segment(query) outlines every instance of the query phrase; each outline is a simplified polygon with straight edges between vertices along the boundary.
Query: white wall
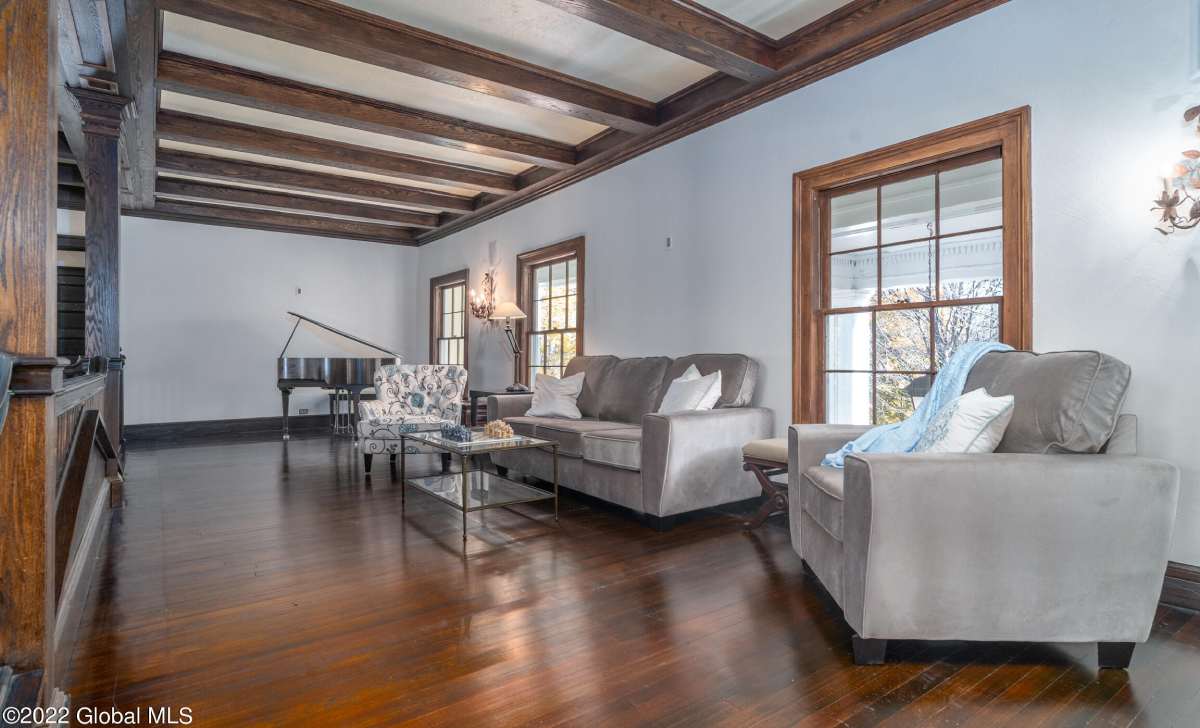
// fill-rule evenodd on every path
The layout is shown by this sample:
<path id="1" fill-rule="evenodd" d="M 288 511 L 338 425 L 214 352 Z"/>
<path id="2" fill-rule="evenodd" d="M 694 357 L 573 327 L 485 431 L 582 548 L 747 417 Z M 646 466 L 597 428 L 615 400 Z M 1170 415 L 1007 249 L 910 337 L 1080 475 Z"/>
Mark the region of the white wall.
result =
<path id="1" fill-rule="evenodd" d="M 284 312 L 297 311 L 404 354 L 407 361 L 422 360 L 425 353 L 411 354 L 402 348 L 412 336 L 411 292 L 416 284 L 417 249 L 365 242 L 123 217 L 120 277 L 121 342 L 128 359 L 125 403 L 127 424 L 272 416 L 280 413 L 280 397 L 276 382 L 276 361 L 294 323 Z M 328 412 L 327 394 L 318 389 L 296 389 L 290 413 L 310 407 L 313 414 Z M 336 350 L 301 330 L 288 353 L 322 353 Z"/>
<path id="2" fill-rule="evenodd" d="M 633 355 L 723 351 L 746 352 L 764 364 L 757 400 L 776 410 L 780 433 L 790 418 L 790 334 L 791 176 L 794 172 L 1027 104 L 1033 108 L 1034 336 L 1036 349 L 1097 348 L 1131 363 L 1135 376 L 1126 409 L 1140 414 L 1142 450 L 1181 465 L 1184 485 L 1172 559 L 1200 564 L 1200 448 L 1196 447 L 1200 401 L 1194 372 L 1200 356 L 1200 246 L 1194 233 L 1161 238 L 1148 211 L 1161 174 L 1183 150 L 1200 144 L 1181 120 L 1182 110 L 1200 100 L 1200 87 L 1190 80 L 1187 0 L 1151 4 L 1130 0 L 1015 0 L 993 10 L 619 166 L 573 187 L 421 249 L 419 283 L 410 300 L 417 315 L 409 349 L 425 345 L 428 277 L 470 266 L 476 286 L 495 242 L 500 296 L 512 297 L 515 253 L 581 234 L 587 235 L 587 352 Z M 511 380 L 511 366 L 499 333 L 472 333 L 471 374 L 475 384 L 500 385 Z"/>

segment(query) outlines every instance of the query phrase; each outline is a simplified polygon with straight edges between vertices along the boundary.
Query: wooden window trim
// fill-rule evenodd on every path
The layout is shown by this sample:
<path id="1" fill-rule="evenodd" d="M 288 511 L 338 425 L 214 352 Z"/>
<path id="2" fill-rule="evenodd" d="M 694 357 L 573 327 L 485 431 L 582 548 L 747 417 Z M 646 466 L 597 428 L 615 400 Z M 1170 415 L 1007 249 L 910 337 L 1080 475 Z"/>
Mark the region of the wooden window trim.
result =
<path id="1" fill-rule="evenodd" d="M 470 275 L 468 267 L 464 269 L 439 276 L 430 279 L 429 296 L 429 361 L 434 364 L 438 363 L 437 348 L 437 343 L 439 336 L 441 312 L 439 291 L 443 288 L 456 285 L 464 285 L 464 294 L 463 361 L 462 366 L 468 370 L 470 339 L 470 311 L 467 296 L 470 285 Z"/>
<path id="2" fill-rule="evenodd" d="M 1030 107 L 1026 106 L 794 174 L 793 183 L 792 283 L 793 315 L 792 418 L 795 423 L 819 423 L 824 421 L 823 404 L 821 314 L 823 292 L 829 285 L 820 262 L 822 221 L 827 214 L 821 193 L 836 188 L 840 190 L 887 176 L 998 147 L 1003 161 L 1003 225 L 1006 232 L 1004 266 L 1005 291 L 1002 318 L 1001 340 L 1021 350 L 1032 347 L 1032 300 L 1031 255 L 1032 231 L 1030 164 Z"/>
<path id="3" fill-rule="evenodd" d="M 517 255 L 517 303 L 528 318 L 534 315 L 532 300 L 533 283 L 532 274 L 535 267 L 563 259 L 574 257 L 577 262 L 576 356 L 582 356 L 584 352 L 585 310 L 585 236 L 580 236 Z M 520 383 L 530 385 L 528 373 L 530 344 L 527 327 L 524 321 L 518 321 L 514 327 L 521 345 L 522 351 L 517 368 Z"/>

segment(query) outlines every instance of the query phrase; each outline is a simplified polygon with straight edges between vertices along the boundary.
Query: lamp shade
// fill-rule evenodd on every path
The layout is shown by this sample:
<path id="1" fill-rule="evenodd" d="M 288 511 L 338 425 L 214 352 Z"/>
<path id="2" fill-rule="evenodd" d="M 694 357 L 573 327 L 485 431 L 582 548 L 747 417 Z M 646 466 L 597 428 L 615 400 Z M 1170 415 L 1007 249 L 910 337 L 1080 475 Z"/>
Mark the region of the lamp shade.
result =
<path id="1" fill-rule="evenodd" d="M 513 302 L 504 302 L 496 305 L 494 310 L 489 319 L 493 320 L 514 319 L 522 319 L 526 318 L 526 314 Z"/>

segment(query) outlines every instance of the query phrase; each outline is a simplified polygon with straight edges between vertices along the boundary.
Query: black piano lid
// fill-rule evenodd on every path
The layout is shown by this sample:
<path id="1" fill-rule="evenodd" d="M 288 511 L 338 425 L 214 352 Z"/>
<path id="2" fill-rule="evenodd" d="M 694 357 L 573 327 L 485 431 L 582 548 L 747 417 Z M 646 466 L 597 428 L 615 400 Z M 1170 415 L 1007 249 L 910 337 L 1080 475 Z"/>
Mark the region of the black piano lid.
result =
<path id="1" fill-rule="evenodd" d="M 331 332 L 361 344 L 380 351 L 395 357 L 400 358 L 400 354 L 373 343 L 301 314 L 288 310 L 288 314 L 297 318 L 297 320 L 282 350 L 279 358 L 284 358 L 287 350 L 301 322 L 306 321 Z"/>

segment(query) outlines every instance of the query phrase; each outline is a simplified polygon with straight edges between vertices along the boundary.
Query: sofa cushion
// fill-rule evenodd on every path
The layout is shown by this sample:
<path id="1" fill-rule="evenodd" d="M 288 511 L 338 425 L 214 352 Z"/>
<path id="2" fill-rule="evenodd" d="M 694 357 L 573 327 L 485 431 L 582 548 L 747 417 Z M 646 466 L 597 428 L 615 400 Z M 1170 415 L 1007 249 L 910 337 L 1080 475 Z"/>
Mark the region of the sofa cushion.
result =
<path id="1" fill-rule="evenodd" d="M 843 537 L 843 480 L 844 470 L 825 466 L 814 466 L 807 469 L 804 474 L 807 484 L 803 497 L 803 509 L 832 536 L 840 542 Z"/>
<path id="2" fill-rule="evenodd" d="M 577 404 L 583 417 L 599 417 L 601 404 L 600 395 L 600 388 L 606 379 L 613 365 L 618 361 L 617 357 L 610 355 L 599 355 L 597 356 L 576 356 L 567 365 L 564 372 L 564 377 L 573 375 L 580 372 L 585 373 L 583 388 L 577 400 Z"/>
<path id="3" fill-rule="evenodd" d="M 519 434 L 555 441 L 559 444 L 559 454 L 580 459 L 583 455 L 584 444 L 583 439 L 584 435 L 605 430 L 629 428 L 629 423 L 585 419 L 581 420 L 571 420 L 559 418 L 527 416 L 506 418 L 506 422 Z"/>
<path id="4" fill-rule="evenodd" d="M 628 427 L 620 429 L 606 430 L 583 435 L 583 457 L 586 461 L 634 471 L 640 471 L 642 427 Z"/>
<path id="5" fill-rule="evenodd" d="M 600 406 L 599 419 L 629 423 L 640 423 L 643 414 L 655 411 L 665 390 L 664 375 L 672 360 L 666 357 L 643 357 L 617 360 L 608 371 L 600 389 Z"/>
<path id="6" fill-rule="evenodd" d="M 693 354 L 675 359 L 668 368 L 664 378 L 665 383 L 654 409 L 659 405 L 669 383 L 683 374 L 689 366 L 695 365 L 702 376 L 721 371 L 722 393 L 714 408 L 749 406 L 752 400 L 758 376 L 758 365 L 756 361 L 742 354 Z"/>
<path id="7" fill-rule="evenodd" d="M 1075 351 L 1038 354 L 1022 351 L 986 353 L 975 365 L 967 379 L 964 392 L 982 387 L 992 396 L 1014 395 L 1015 401 L 1013 416 L 996 452 L 1021 453 L 1098 453 L 1114 431 L 1131 377 L 1130 368 L 1118 359 L 1095 351 Z"/>

